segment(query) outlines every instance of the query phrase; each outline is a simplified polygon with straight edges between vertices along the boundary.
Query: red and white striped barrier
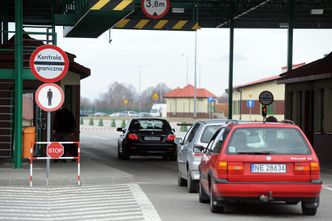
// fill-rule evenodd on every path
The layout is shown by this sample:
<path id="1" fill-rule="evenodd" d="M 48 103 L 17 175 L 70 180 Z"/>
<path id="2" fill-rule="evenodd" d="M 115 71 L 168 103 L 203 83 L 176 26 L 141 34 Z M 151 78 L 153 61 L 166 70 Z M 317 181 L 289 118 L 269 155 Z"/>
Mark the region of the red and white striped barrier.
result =
<path id="1" fill-rule="evenodd" d="M 33 160 L 38 160 L 57 159 L 76 159 L 77 161 L 77 185 L 81 186 L 80 173 L 80 142 L 58 142 L 56 143 L 65 144 L 76 144 L 78 149 L 78 153 L 77 157 L 63 157 L 53 158 L 48 156 L 46 157 L 34 157 L 33 154 L 33 149 L 34 145 L 39 144 L 44 145 L 48 145 L 55 142 L 33 142 L 33 145 L 31 145 L 30 152 L 30 158 L 29 156 L 30 164 L 30 174 L 29 179 L 30 183 L 30 187 L 32 187 L 33 183 L 32 184 L 33 168 Z"/>

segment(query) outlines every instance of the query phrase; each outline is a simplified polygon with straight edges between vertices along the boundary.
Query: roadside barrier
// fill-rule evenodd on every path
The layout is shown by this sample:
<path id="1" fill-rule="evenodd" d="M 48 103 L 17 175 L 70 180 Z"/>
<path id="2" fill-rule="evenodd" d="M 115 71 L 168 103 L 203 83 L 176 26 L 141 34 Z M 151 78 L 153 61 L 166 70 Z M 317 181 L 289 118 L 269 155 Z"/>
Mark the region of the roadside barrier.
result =
<path id="1" fill-rule="evenodd" d="M 94 123 L 93 118 L 90 118 L 89 122 L 89 126 L 94 126 Z"/>
<path id="2" fill-rule="evenodd" d="M 125 120 L 122 120 L 121 127 L 123 128 L 127 127 L 126 126 Z"/>
<path id="3" fill-rule="evenodd" d="M 100 120 L 99 118 L 98 126 L 104 126 L 102 117 Z"/>
<path id="4" fill-rule="evenodd" d="M 115 129 L 116 125 L 115 119 L 112 119 L 111 123 L 111 127 L 114 127 Z"/>
<path id="5" fill-rule="evenodd" d="M 33 160 L 47 160 L 54 159 L 52 160 L 63 159 L 72 159 L 70 160 L 76 159 L 77 161 L 77 185 L 79 186 L 81 185 L 80 168 L 80 142 L 74 142 L 68 141 L 70 142 L 33 142 L 30 148 L 30 158 L 29 156 L 30 164 L 30 174 L 29 178 L 30 186 L 31 188 L 33 184 Z M 43 157 L 34 157 L 33 154 L 33 149 L 34 145 L 38 144 L 41 145 L 48 145 L 53 143 L 63 144 L 73 144 L 77 145 L 77 151 L 78 149 L 77 156 L 78 157 L 59 157 L 53 158 L 49 156 Z M 48 185 L 48 181 L 47 179 L 47 183 Z"/>

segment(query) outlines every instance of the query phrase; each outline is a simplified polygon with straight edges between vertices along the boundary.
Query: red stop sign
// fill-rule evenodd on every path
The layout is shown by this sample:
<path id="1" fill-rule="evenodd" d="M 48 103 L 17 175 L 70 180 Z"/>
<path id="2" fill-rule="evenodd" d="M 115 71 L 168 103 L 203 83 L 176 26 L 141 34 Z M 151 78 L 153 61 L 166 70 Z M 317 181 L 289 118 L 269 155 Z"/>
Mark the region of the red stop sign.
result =
<path id="1" fill-rule="evenodd" d="M 64 153 L 64 146 L 61 144 L 57 142 L 54 142 L 50 144 L 47 147 L 47 153 L 49 157 L 53 158 L 57 158 L 61 157 Z"/>

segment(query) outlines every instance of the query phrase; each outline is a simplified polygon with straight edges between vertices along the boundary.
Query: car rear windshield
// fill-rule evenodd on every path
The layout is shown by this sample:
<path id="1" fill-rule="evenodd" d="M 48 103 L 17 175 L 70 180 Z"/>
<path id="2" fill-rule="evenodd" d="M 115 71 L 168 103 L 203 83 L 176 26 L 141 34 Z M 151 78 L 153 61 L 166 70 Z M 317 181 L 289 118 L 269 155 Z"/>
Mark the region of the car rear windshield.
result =
<path id="1" fill-rule="evenodd" d="M 141 130 L 154 130 L 171 131 L 171 128 L 168 122 L 163 120 L 154 119 L 152 120 L 147 119 L 143 119 L 141 120 L 133 120 L 131 124 L 129 129 L 132 130 L 138 131 Z"/>
<path id="2" fill-rule="evenodd" d="M 310 154 L 311 152 L 309 147 L 305 140 L 300 131 L 294 128 L 239 128 L 233 133 L 230 141 L 227 148 L 227 153 L 230 154 Z"/>
<path id="3" fill-rule="evenodd" d="M 210 126 L 206 126 L 202 134 L 200 141 L 202 143 L 209 143 L 209 142 L 214 134 L 219 127 L 220 129 L 220 125 L 212 125 Z"/>

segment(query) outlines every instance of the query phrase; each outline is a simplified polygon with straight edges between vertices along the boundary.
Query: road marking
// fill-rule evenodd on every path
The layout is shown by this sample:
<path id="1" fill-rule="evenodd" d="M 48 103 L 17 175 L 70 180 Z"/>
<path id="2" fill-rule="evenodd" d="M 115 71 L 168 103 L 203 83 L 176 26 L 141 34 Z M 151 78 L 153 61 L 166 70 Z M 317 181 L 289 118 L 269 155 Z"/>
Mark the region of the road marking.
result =
<path id="1" fill-rule="evenodd" d="M 102 185 L 75 187 L 52 187 L 0 187 L 0 220 L 24 220 L 28 221 L 37 220 L 97 220 L 122 220 L 126 221 L 133 220 L 160 221 L 161 219 L 152 204 L 141 189 L 137 184 L 120 184 L 116 185 Z"/>
<path id="2" fill-rule="evenodd" d="M 328 187 L 327 185 L 323 185 L 323 188 L 326 190 L 332 191 L 332 188 Z"/>

